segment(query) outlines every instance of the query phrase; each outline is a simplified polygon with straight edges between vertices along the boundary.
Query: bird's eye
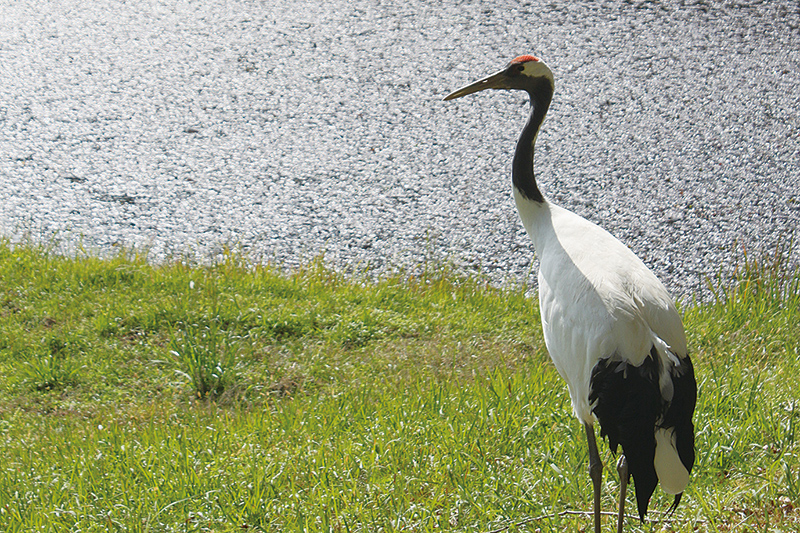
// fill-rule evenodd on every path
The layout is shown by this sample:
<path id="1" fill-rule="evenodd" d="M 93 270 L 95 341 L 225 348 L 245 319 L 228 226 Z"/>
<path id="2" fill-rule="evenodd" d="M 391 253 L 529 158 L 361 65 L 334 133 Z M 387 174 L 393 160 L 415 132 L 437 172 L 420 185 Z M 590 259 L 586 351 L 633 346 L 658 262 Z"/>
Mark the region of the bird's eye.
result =
<path id="1" fill-rule="evenodd" d="M 516 76 L 523 72 L 524 70 L 524 65 L 522 64 L 513 64 L 508 67 L 507 72 L 509 76 Z"/>

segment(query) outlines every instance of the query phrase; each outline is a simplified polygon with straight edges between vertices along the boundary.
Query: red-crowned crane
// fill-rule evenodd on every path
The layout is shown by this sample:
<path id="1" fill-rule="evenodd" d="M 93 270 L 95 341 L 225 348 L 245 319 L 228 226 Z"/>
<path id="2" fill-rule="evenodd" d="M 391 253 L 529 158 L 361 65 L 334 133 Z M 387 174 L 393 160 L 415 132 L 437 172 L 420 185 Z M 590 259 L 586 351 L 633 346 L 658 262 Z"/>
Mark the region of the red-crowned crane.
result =
<path id="1" fill-rule="evenodd" d="M 598 452 L 593 424 L 599 420 L 601 437 L 608 437 L 612 453 L 623 447 L 617 466 L 621 482 L 617 531 L 622 532 L 627 484 L 632 475 L 640 519 L 644 521 L 651 495 L 659 481 L 664 491 L 675 496 L 670 512 L 675 510 L 687 485 L 695 458 L 693 418 L 697 389 L 682 322 L 673 301 L 662 283 L 629 248 L 599 226 L 549 201 L 538 188 L 534 173 L 534 145 L 554 92 L 554 77 L 549 67 L 538 58 L 526 54 L 511 61 L 503 70 L 448 94 L 446 101 L 487 89 L 524 90 L 530 96 L 532 111 L 516 146 L 512 169 L 513 192 L 517 208 L 539 258 L 538 286 L 542 325 L 546 347 L 560 375 L 567 383 L 574 413 L 584 426 L 588 442 L 590 476 L 593 483 L 594 532 L 600 533 L 600 491 L 603 466 Z"/>

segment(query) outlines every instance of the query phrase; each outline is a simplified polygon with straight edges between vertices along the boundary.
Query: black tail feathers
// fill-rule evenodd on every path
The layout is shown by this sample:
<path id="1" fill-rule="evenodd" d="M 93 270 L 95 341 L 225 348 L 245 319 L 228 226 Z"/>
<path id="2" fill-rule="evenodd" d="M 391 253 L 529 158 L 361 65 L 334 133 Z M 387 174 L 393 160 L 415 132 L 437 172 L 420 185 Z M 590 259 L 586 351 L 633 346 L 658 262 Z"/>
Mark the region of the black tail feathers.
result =
<path id="1" fill-rule="evenodd" d="M 656 443 L 655 434 L 656 428 L 675 428 L 676 446 L 682 463 L 690 472 L 694 461 L 694 434 L 691 420 L 696 400 L 696 385 L 692 365 L 688 357 L 683 358 L 672 374 L 674 393 L 671 401 L 664 400 L 659 385 L 661 362 L 654 346 L 645 361 L 637 367 L 612 358 L 600 360 L 592 371 L 589 400 L 601 427 L 601 436 L 607 436 L 611 450 L 616 453 L 620 444 L 627 459 L 630 475 L 633 479 L 639 515 L 643 522 L 652 495 L 659 480 L 654 465 Z M 682 497 L 678 494 L 670 508 L 670 512 L 674 512 Z"/>

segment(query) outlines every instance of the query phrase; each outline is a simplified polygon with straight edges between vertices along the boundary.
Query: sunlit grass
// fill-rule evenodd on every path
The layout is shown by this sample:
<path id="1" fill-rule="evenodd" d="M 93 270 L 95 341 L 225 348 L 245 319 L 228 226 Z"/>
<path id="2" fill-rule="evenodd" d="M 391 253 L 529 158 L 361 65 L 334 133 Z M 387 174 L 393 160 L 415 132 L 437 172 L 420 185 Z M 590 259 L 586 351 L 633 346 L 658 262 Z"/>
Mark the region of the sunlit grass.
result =
<path id="1" fill-rule="evenodd" d="M 587 531 L 592 521 L 584 515 L 558 515 L 564 510 L 589 510 L 591 494 L 584 435 L 572 415 L 567 393 L 544 350 L 536 305 L 522 287 L 498 289 L 442 268 L 427 268 L 425 276 L 396 275 L 378 281 L 333 273 L 318 262 L 288 273 L 268 267 L 249 267 L 234 255 L 214 267 L 192 267 L 177 262 L 155 267 L 133 254 L 67 259 L 37 247 L 0 245 L 0 531 L 493 531 Z M 700 388 L 696 417 L 698 458 L 690 487 L 669 527 L 676 531 L 796 531 L 800 525 L 800 446 L 798 442 L 800 363 L 800 277 L 785 261 L 787 250 L 743 262 L 733 284 L 714 284 L 715 302 L 690 305 L 683 311 Z M 603 508 L 613 512 L 618 479 L 608 467 L 603 492 Z M 657 491 L 651 506 L 654 521 L 672 500 Z M 666 527 L 629 521 L 627 531 L 651 531 Z"/>

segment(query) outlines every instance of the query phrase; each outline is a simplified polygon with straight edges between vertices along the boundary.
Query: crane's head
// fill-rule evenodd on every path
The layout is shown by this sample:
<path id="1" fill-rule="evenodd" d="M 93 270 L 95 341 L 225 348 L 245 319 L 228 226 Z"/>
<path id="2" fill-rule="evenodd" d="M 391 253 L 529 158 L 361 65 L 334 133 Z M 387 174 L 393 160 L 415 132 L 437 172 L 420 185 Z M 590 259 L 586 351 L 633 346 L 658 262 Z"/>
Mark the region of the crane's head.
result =
<path id="1" fill-rule="evenodd" d="M 551 70 L 543 61 L 533 55 L 523 55 L 512 60 L 503 70 L 459 89 L 446 96 L 443 100 L 450 100 L 487 89 L 525 90 L 532 95 L 543 87 L 552 93 L 554 82 L 554 78 Z"/>

